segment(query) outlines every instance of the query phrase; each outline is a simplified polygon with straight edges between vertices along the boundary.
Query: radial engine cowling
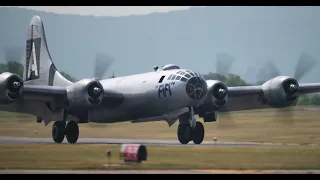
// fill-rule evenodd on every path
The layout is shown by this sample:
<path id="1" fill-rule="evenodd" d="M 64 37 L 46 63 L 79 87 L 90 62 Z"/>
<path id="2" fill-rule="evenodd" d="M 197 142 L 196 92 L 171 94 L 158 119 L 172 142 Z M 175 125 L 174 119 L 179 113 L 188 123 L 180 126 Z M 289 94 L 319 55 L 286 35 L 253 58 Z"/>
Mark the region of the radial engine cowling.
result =
<path id="1" fill-rule="evenodd" d="M 269 105 L 273 107 L 284 107 L 288 106 L 293 105 L 298 101 L 298 95 L 296 94 L 298 90 L 299 86 L 297 80 L 291 77 L 285 76 L 278 76 L 264 83 L 262 86 L 263 91 L 262 102 Z"/>
<path id="2" fill-rule="evenodd" d="M 206 110 L 204 111 L 208 110 L 211 111 L 220 109 L 222 107 L 227 103 L 228 97 L 228 89 L 226 85 L 223 82 L 214 80 L 207 80 L 206 82 L 208 87 L 208 91 L 207 96 L 203 104 L 202 106 L 201 104 L 201 109 Z"/>
<path id="3" fill-rule="evenodd" d="M 7 104 L 15 102 L 21 95 L 23 90 L 23 81 L 19 75 L 13 73 L 7 72 L 0 74 L 0 104 Z"/>
<path id="4" fill-rule="evenodd" d="M 103 98 L 104 92 L 103 86 L 102 85 L 99 81 L 92 79 L 83 79 L 67 87 L 69 104 L 70 109 L 79 111 L 80 110 L 87 110 L 96 106 L 100 104 Z"/>

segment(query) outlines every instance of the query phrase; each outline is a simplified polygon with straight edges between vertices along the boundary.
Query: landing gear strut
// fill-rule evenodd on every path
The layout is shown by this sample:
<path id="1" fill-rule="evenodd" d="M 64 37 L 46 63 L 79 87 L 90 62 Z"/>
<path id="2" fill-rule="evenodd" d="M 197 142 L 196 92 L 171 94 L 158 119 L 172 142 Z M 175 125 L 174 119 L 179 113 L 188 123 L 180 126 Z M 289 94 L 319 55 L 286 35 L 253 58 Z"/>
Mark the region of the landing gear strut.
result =
<path id="1" fill-rule="evenodd" d="M 78 139 L 79 134 L 79 130 L 77 122 L 73 121 L 69 121 L 66 125 L 66 122 L 64 121 L 57 121 L 53 124 L 52 131 L 52 137 L 56 144 L 57 143 L 61 143 L 63 142 L 65 135 L 67 140 L 67 141 L 72 144 L 76 143 Z"/>
<path id="2" fill-rule="evenodd" d="M 179 124 L 177 132 L 178 138 L 181 144 L 187 144 L 191 141 L 192 141 L 196 144 L 201 144 L 204 138 L 204 127 L 202 123 L 201 122 L 197 122 L 194 117 L 194 112 L 192 106 L 190 109 L 190 112 L 182 115 L 179 120 L 180 120 L 180 124 Z"/>

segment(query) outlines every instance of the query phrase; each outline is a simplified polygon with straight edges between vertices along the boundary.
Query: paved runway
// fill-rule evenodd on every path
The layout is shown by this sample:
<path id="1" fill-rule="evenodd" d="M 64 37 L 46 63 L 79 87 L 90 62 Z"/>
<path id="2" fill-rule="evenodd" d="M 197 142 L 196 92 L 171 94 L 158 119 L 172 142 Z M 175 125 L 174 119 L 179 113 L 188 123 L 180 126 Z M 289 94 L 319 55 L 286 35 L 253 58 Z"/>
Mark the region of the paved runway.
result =
<path id="1" fill-rule="evenodd" d="M 276 143 L 263 143 L 241 142 L 219 142 L 207 141 L 203 141 L 203 143 L 199 145 L 196 145 L 192 142 L 188 143 L 190 144 L 184 145 L 180 144 L 178 140 L 152 140 L 130 139 L 119 139 L 97 138 L 79 138 L 77 144 L 140 144 L 160 146 L 227 146 L 231 147 L 242 146 L 260 146 L 258 147 L 265 146 L 277 146 L 284 145 L 284 144 Z M 52 139 L 53 138 L 28 138 L 20 137 L 22 138 L 12 137 L 0 137 L 0 144 L 7 143 L 37 143 L 37 144 L 41 143 L 46 144 L 50 143 L 54 143 Z M 285 144 L 286 145 L 301 145 L 299 144 Z M 65 139 L 63 143 L 68 143 Z"/>
<path id="2" fill-rule="evenodd" d="M 216 169 L 218 170 L 0 170 L 0 174 L 320 174 L 320 170 L 220 170 Z"/>
<path id="3" fill-rule="evenodd" d="M 183 145 L 178 142 L 178 140 L 150 140 L 128 139 L 118 139 L 98 138 L 79 138 L 78 142 L 76 143 L 81 144 L 128 144 L 133 143 L 150 145 L 163 146 L 275 146 L 284 145 L 284 144 L 276 143 L 262 143 L 242 142 L 221 142 L 205 141 L 200 145 L 196 145 L 192 142 L 186 145 Z M 54 143 L 52 139 L 53 138 L 28 138 L 20 137 L 22 138 L 14 137 L 0 137 L 0 144 L 3 143 Z M 315 112 L 320 111 L 320 108 L 304 108 L 297 110 L 293 111 L 294 113 L 311 112 Z M 242 111 L 236 113 L 240 113 L 258 114 L 263 113 L 274 113 L 274 111 L 250 112 L 240 112 Z M 299 144 L 285 144 L 286 145 L 301 145 Z M 65 139 L 63 143 L 67 143 Z M 284 113 L 287 111 L 283 111 Z"/>
<path id="4" fill-rule="evenodd" d="M 320 174 L 320 170 L 26 170 L 20 169 L 22 170 L 0 170 L 0 174 Z M 132 144 L 130 143 L 142 144 L 150 146 L 207 146 L 214 146 L 237 147 L 242 147 L 246 146 L 251 147 L 253 146 L 260 147 L 266 146 L 271 147 L 275 147 L 283 145 L 299 146 L 300 144 L 263 143 L 239 142 L 221 142 L 205 141 L 200 145 L 196 145 L 191 142 L 186 145 L 182 145 L 176 140 L 152 140 L 130 139 L 119 139 L 97 138 L 79 138 L 77 144 Z M 0 137 L 0 144 L 7 143 L 29 143 L 46 144 L 50 144 L 54 143 L 52 138 L 32 138 L 4 137 Z M 320 108 L 305 108 L 307 109 L 293 111 L 296 113 L 311 112 L 320 111 Z M 250 114 L 271 113 L 275 112 L 270 112 L 250 112 Z M 67 143 L 65 139 L 63 143 Z M 247 112 L 240 112 L 243 113 L 249 113 Z"/>

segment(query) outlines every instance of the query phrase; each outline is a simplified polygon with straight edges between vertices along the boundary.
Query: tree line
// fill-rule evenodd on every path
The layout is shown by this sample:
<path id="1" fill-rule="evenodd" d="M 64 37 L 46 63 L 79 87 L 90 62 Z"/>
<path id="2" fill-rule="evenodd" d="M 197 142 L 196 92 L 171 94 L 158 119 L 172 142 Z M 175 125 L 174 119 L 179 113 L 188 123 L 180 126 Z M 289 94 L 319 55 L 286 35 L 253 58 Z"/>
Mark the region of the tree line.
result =
<path id="1" fill-rule="evenodd" d="M 238 75 L 234 74 L 221 75 L 217 73 L 213 73 L 211 72 L 203 75 L 206 80 L 208 79 L 212 79 L 219 80 L 223 82 L 228 86 L 243 86 L 256 85 L 260 85 L 264 82 L 258 82 L 254 84 L 250 84 L 248 83 Z M 15 73 L 22 77 L 23 77 L 23 65 L 18 62 L 10 61 L 6 63 L 0 63 L 0 73 L 7 72 Z M 312 94 L 314 95 L 303 95 L 299 98 L 298 105 L 320 105 L 320 95 L 316 94 Z M 60 72 L 65 78 L 71 81 L 75 81 L 76 79 L 69 74 L 65 72 Z"/>

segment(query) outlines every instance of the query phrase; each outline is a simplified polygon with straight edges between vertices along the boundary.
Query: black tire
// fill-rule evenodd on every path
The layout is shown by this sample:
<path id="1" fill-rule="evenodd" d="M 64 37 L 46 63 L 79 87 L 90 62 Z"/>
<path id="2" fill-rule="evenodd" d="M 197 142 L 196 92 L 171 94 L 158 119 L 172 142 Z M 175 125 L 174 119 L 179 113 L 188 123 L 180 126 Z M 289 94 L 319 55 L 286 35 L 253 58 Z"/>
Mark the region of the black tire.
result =
<path id="1" fill-rule="evenodd" d="M 65 122 L 61 121 L 57 121 L 53 124 L 52 131 L 52 137 L 55 143 L 62 143 L 64 139 L 65 135 Z"/>
<path id="2" fill-rule="evenodd" d="M 72 144 L 76 143 L 78 139 L 79 135 L 79 128 L 77 122 L 73 121 L 72 121 L 68 122 L 68 123 L 66 127 L 66 137 L 68 142 Z"/>
<path id="3" fill-rule="evenodd" d="M 200 122 L 196 122 L 196 126 L 193 134 L 193 142 L 196 144 L 201 144 L 204 138 L 204 127 L 202 123 Z"/>
<path id="4" fill-rule="evenodd" d="M 188 144 L 190 140 L 191 130 L 190 126 L 187 124 L 179 124 L 177 132 L 178 136 L 178 139 L 181 144 Z"/>

